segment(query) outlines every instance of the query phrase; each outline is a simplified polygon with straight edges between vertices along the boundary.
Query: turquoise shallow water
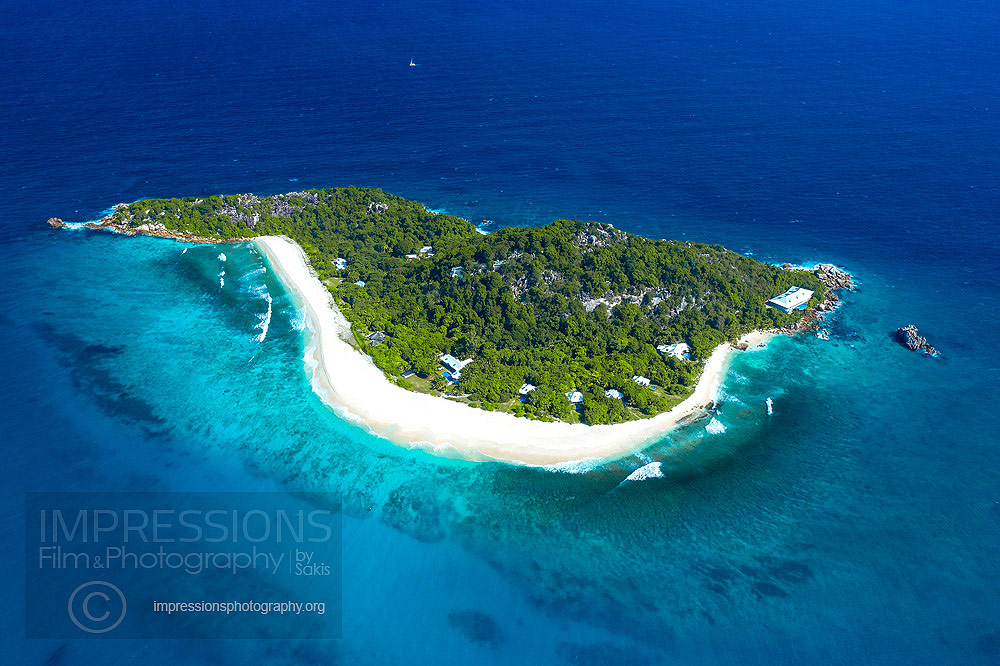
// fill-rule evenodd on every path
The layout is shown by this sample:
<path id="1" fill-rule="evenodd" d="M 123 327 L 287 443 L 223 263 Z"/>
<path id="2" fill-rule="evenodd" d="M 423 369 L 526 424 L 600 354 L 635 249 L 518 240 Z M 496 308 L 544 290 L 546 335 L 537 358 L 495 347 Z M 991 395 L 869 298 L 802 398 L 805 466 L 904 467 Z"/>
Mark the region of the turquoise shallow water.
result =
<path id="1" fill-rule="evenodd" d="M 958 653 L 969 662 L 990 662 L 991 607 L 998 590 L 993 429 L 987 382 L 968 341 L 937 339 L 945 358 L 930 359 L 907 352 L 886 339 L 894 319 L 883 307 L 902 287 L 859 271 L 862 285 L 831 320 L 832 340 L 777 338 L 764 350 L 736 354 L 723 386 L 723 400 L 713 422 L 705 417 L 635 456 L 575 473 L 453 461 L 395 447 L 339 420 L 310 390 L 304 367 L 302 317 L 251 245 L 195 246 L 82 231 L 32 231 L 3 271 L 12 294 L 6 326 L 19 352 L 7 357 L 7 419 L 10 484 L 24 490 L 326 490 L 344 494 L 344 640 L 268 648 L 276 663 L 346 657 L 352 662 L 433 662 L 446 654 L 459 661 L 507 663 L 525 653 L 538 663 L 671 660 L 743 663 L 822 659 L 828 663 L 939 663 Z M 664 478 L 622 483 L 632 470 L 661 460 Z M 169 646 L 171 661 L 201 663 L 206 647 Z M 34 641 L 17 648 L 39 660 L 60 647 Z M 63 649 L 81 659 L 96 646 L 73 644 Z M 239 662 L 250 644 L 214 656 Z M 501 636 L 486 640 L 474 631 L 485 622 Z M 774 415 L 766 417 L 763 402 L 774 397 Z M 149 647 L 124 648 L 137 656 Z"/>

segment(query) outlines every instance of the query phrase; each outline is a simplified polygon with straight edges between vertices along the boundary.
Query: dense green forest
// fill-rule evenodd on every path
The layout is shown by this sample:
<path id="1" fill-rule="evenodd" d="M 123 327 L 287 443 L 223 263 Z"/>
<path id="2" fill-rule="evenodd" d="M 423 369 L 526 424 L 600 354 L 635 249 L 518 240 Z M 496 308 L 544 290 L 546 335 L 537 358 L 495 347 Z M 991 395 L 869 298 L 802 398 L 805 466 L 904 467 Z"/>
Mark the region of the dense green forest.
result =
<path id="1" fill-rule="evenodd" d="M 298 242 L 352 324 L 356 341 L 388 376 L 407 388 L 447 394 L 484 409 L 500 409 L 531 418 L 607 423 L 644 417 L 667 409 L 692 392 L 705 360 L 715 346 L 752 330 L 792 325 L 802 313 L 785 314 L 764 304 L 793 284 L 815 291 L 813 305 L 826 289 L 812 273 L 787 271 L 714 245 L 646 239 L 600 223 L 560 220 L 536 229 L 508 227 L 484 236 L 466 219 L 427 211 L 423 205 L 378 190 L 347 187 L 260 197 L 243 195 L 145 200 L 117 208 L 110 221 L 113 225 L 177 230 L 201 236 L 244 238 L 259 235 L 285 235 Z M 460 359 L 472 358 L 456 384 L 444 379 L 439 357 L 446 352 Z M 691 345 L 690 361 L 663 355 L 655 347 L 680 341 Z M 578 411 L 564 393 L 576 389 L 585 395 Z M 526 382 L 537 387 L 521 399 L 517 389 Z M 384 331 L 384 342 L 371 343 L 370 335 Z M 635 383 L 633 376 L 650 378 L 650 387 Z M 621 399 L 605 397 L 606 389 L 618 389 Z"/>

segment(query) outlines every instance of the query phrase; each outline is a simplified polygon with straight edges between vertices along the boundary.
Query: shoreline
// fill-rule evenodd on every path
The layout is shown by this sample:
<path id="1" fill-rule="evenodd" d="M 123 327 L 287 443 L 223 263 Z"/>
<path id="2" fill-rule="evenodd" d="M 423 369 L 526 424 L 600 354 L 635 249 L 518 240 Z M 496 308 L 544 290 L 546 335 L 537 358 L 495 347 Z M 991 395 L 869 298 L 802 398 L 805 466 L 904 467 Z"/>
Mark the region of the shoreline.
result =
<path id="1" fill-rule="evenodd" d="M 650 418 L 618 424 L 589 426 L 577 423 L 535 421 L 500 412 L 490 412 L 436 396 L 410 391 L 390 382 L 366 355 L 349 345 L 350 324 L 336 306 L 330 293 L 315 275 L 299 245 L 279 235 L 251 238 L 305 314 L 307 341 L 304 359 L 314 392 L 342 418 L 402 447 L 422 449 L 436 455 L 475 461 L 496 461 L 529 466 L 547 466 L 613 459 L 640 450 L 683 421 L 713 405 L 735 348 L 726 342 L 714 349 L 692 394 L 670 410 Z M 762 346 L 776 333 L 768 331 L 755 331 L 740 338 L 740 349 Z"/>

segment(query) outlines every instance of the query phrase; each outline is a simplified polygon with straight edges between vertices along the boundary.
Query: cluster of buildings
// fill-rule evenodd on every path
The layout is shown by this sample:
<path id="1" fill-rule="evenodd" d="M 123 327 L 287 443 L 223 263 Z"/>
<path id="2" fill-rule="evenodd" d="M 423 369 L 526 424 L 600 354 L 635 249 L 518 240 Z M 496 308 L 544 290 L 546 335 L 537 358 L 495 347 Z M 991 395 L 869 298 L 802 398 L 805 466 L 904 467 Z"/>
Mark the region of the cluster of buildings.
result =
<path id="1" fill-rule="evenodd" d="M 671 356 L 683 360 L 690 359 L 690 346 L 686 343 L 680 342 L 674 344 L 657 346 L 657 350 L 666 356 Z M 564 394 L 571 404 L 578 407 L 582 405 L 584 397 L 581 391 L 574 389 Z M 538 387 L 526 382 L 519 387 L 518 392 L 522 402 L 526 396 Z M 631 380 L 641 387 L 651 387 L 651 378 L 639 375 L 633 375 Z M 607 388 L 604 392 L 606 398 L 621 400 L 625 397 L 622 392 L 614 388 Z"/>
<path id="2" fill-rule="evenodd" d="M 429 245 L 421 247 L 420 251 L 416 253 L 405 254 L 405 260 L 416 260 L 422 258 L 429 258 L 434 256 L 433 247 Z"/>
<path id="3" fill-rule="evenodd" d="M 665 356 L 676 358 L 680 360 L 685 360 L 690 358 L 690 348 L 688 344 L 684 342 L 681 342 L 668 345 L 662 344 L 657 346 L 656 349 Z"/>

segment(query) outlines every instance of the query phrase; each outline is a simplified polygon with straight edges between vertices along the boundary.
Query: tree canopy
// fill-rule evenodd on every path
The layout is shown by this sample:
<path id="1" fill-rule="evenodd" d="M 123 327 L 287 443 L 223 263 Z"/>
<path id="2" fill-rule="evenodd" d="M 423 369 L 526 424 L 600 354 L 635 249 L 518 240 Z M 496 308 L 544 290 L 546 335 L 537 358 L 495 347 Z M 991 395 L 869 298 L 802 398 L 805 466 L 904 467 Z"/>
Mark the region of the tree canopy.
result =
<path id="1" fill-rule="evenodd" d="M 111 222 L 131 226 L 156 225 L 201 236 L 240 238 L 262 235 L 285 235 L 298 242 L 352 325 L 357 341 L 387 375 L 408 388 L 445 393 L 485 409 L 500 409 L 531 418 L 610 423 L 653 415 L 689 396 L 713 347 L 753 330 L 791 325 L 802 315 L 765 307 L 765 301 L 795 285 L 815 291 L 813 305 L 826 289 L 816 276 L 763 263 L 716 245 L 646 239 L 601 223 L 562 219 L 541 227 L 507 227 L 484 236 L 467 219 L 430 212 L 421 204 L 374 189 L 346 187 L 259 197 L 247 194 L 201 198 L 148 199 L 117 208 Z M 438 359 L 444 353 L 475 360 L 466 366 L 458 383 L 447 382 Z M 656 346 L 679 342 L 690 345 L 690 359 L 677 359 L 658 352 Z M 574 390 L 583 392 L 583 404 L 576 411 L 564 393 Z M 385 342 L 369 343 L 369 334 L 384 331 Z M 517 389 L 526 382 L 537 387 L 522 397 Z M 649 378 L 650 387 L 635 383 L 633 376 Z M 608 389 L 620 391 L 622 399 L 605 397 Z M 417 377 L 400 378 L 410 368 Z"/>

